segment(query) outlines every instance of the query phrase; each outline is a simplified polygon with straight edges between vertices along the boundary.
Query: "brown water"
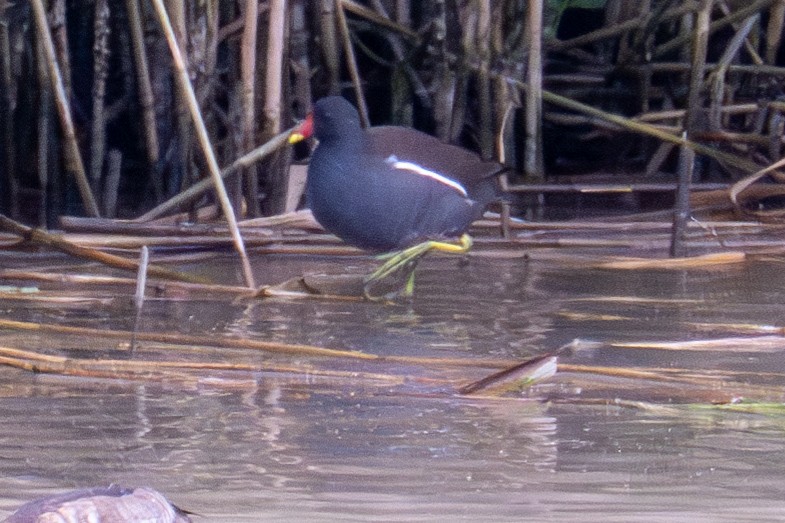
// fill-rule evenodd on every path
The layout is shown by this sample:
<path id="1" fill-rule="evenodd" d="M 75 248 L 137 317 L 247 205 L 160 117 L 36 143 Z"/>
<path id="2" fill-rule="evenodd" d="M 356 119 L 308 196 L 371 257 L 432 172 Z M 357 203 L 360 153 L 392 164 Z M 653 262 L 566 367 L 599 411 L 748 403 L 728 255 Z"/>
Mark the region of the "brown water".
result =
<path id="1" fill-rule="evenodd" d="M 384 369 L 402 376 L 442 378 L 441 386 L 411 379 L 401 386 L 304 376 L 203 374 L 197 381 L 170 383 L 61 377 L 0 368 L 0 518 L 32 498 L 86 486 L 112 483 L 153 486 L 181 507 L 204 516 L 196 521 L 520 521 L 785 521 L 785 410 L 765 414 L 689 408 L 689 390 L 588 374 L 561 374 L 519 398 L 491 399 L 457 397 L 450 383 L 471 381 L 488 372 L 464 368 L 430 371 L 415 366 Z M 605 343 L 561 358 L 572 364 L 748 371 L 742 381 L 771 386 L 774 401 L 784 381 L 761 373 L 785 373 L 785 360 L 778 350 L 663 351 L 614 348 L 608 342 L 709 339 L 750 335 L 695 328 L 696 324 L 784 324 L 785 274 L 780 259 L 760 260 L 711 271 L 613 271 L 594 269 L 573 261 L 473 258 L 466 265 L 445 257 L 432 257 L 421 262 L 415 298 L 410 304 L 394 305 L 334 301 L 271 299 L 253 302 L 150 300 L 145 306 L 141 329 L 274 340 L 394 355 L 520 359 L 558 347 L 575 338 Z M 114 298 L 100 307 L 93 301 L 69 304 L 11 300 L 0 301 L 2 316 L 28 321 L 130 330 L 134 316 L 126 299 Z M 367 260 L 270 256 L 255 262 L 260 279 L 271 283 L 313 268 L 362 270 Z M 74 348 L 81 340 L 25 335 L 26 343 Z M 19 333 L 0 332 L 0 344 L 19 343 Z M 638 408 L 631 401 L 657 401 L 663 409 Z M 229 261 L 215 273 L 236 271 Z M 592 300 L 609 296 L 636 300 Z M 718 377 L 717 392 L 726 390 Z"/>

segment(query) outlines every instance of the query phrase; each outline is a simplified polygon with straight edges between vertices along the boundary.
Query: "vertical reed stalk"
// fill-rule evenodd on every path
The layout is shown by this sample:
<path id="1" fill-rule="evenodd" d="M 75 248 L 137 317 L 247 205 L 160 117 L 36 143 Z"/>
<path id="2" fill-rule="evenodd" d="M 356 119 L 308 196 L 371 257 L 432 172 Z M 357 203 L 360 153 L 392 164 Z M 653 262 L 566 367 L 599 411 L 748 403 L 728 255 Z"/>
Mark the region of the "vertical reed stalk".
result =
<path id="1" fill-rule="evenodd" d="M 543 162 L 541 128 L 542 116 L 542 34 L 543 0 L 532 0 L 528 3 L 527 22 L 527 29 L 526 33 L 529 37 L 529 57 L 526 74 L 528 87 L 526 91 L 525 112 L 525 124 L 526 134 L 524 150 L 524 175 L 531 181 L 543 181 Z"/>
<path id="2" fill-rule="evenodd" d="M 16 193 L 16 178 L 14 140 L 14 113 L 13 84 L 11 66 L 11 51 L 8 21 L 3 18 L 3 14 L 0 10 L 0 188 L 4 185 L 9 189 L 6 195 L 0 195 L 0 209 L 6 203 L 12 206 L 18 202 L 18 197 Z M 17 217 L 13 211 L 12 217 Z M 5 176 L 5 182 L 1 178 Z"/>
<path id="3" fill-rule="evenodd" d="M 720 131 L 722 127 L 722 109 L 723 105 L 726 101 L 726 76 L 731 63 L 738 53 L 744 42 L 747 41 L 747 37 L 759 20 L 760 14 L 755 14 L 747 19 L 743 25 L 738 30 L 727 46 L 722 56 L 717 63 L 718 65 L 711 76 L 709 120 L 709 130 L 714 131 Z"/>
<path id="4" fill-rule="evenodd" d="M 410 26 L 411 22 L 411 8 L 409 0 L 396 0 L 395 5 L 396 13 L 395 18 L 398 23 L 405 26 Z"/>
<path id="5" fill-rule="evenodd" d="M 766 41 L 765 62 L 770 65 L 775 65 L 778 52 L 782 41 L 783 27 L 785 24 L 785 0 L 779 0 L 770 8 L 769 19 L 766 34 Z"/>
<path id="6" fill-rule="evenodd" d="M 126 0 L 126 7 L 128 13 L 134 63 L 136 70 L 136 81 L 139 97 L 139 101 L 142 111 L 142 124 L 147 160 L 150 168 L 155 168 L 159 158 L 159 141 L 155 115 L 154 99 L 145 45 L 143 27 L 138 0 Z"/>
<path id="7" fill-rule="evenodd" d="M 477 28 L 475 36 L 475 44 L 478 52 L 479 66 L 477 73 L 477 81 L 479 104 L 479 143 L 481 156 L 486 159 L 492 158 L 494 150 L 494 128 L 491 89 L 490 67 L 491 11 L 491 2 L 479 1 L 477 5 L 478 12 L 477 23 Z"/>
<path id="8" fill-rule="evenodd" d="M 336 16 L 336 10 L 338 6 L 335 0 L 321 0 L 320 4 L 319 21 L 320 40 L 322 45 L 320 47 L 323 58 L 327 78 L 326 80 L 329 94 L 334 95 L 340 94 L 340 48 L 336 31 L 337 25 Z"/>
<path id="9" fill-rule="evenodd" d="M 140 251 L 137 273 L 137 280 L 134 297 L 134 304 L 137 311 L 140 311 L 143 305 L 145 298 L 146 283 L 149 264 L 149 250 L 147 246 L 143 245 Z"/>
<path id="10" fill-rule="evenodd" d="M 37 116 L 37 161 L 36 170 L 40 189 L 39 198 L 38 225 L 45 228 L 47 222 L 47 196 L 49 186 L 51 130 L 52 123 L 51 119 L 52 99 L 50 90 L 42 87 L 39 91 L 39 110 Z M 36 47 L 37 56 L 36 60 L 38 84 L 44 87 L 48 82 L 48 71 L 42 43 L 39 41 Z"/>
<path id="11" fill-rule="evenodd" d="M 341 36 L 345 55 L 350 75 L 355 91 L 357 100 L 357 104 L 361 120 L 364 127 L 369 127 L 369 121 L 368 110 L 363 91 L 355 54 L 351 40 L 350 32 L 341 0 L 335 0 L 335 8 L 336 18 Z"/>
<path id="12" fill-rule="evenodd" d="M 45 10 L 41 0 L 31 0 L 31 4 L 37 31 L 42 43 L 49 70 L 49 77 L 64 137 L 66 162 L 67 169 L 75 178 L 86 212 L 92 216 L 99 217 L 100 213 L 89 184 L 76 137 L 76 133 L 60 68 L 57 62 L 54 45 L 48 27 Z"/>
<path id="13" fill-rule="evenodd" d="M 182 89 L 174 89 L 174 116 L 176 139 L 178 145 L 175 149 L 175 153 L 178 157 L 174 161 L 184 174 L 183 179 L 177 181 L 187 186 L 196 181 L 196 170 L 190 169 L 192 146 L 191 124 L 190 126 L 188 102 Z M 165 0 L 166 10 L 170 17 L 172 27 L 179 49 L 187 50 L 187 38 L 186 7 L 185 0 Z M 182 187 L 174 187 L 168 186 L 170 192 L 179 191 Z"/>
<path id="14" fill-rule="evenodd" d="M 218 53 L 220 21 L 220 0 L 203 0 L 203 12 L 201 16 L 205 18 L 204 55 L 203 62 L 199 64 L 200 75 L 206 79 L 200 93 L 198 100 L 202 103 L 213 98 L 213 91 L 215 86 L 215 82 L 210 80 L 215 78 L 217 73 L 216 69 L 218 61 Z"/>
<path id="15" fill-rule="evenodd" d="M 189 78 L 187 69 L 171 24 L 162 0 L 153 0 L 154 6 L 171 51 L 178 81 L 178 85 L 186 103 L 196 129 L 197 137 L 202 148 L 209 171 L 212 178 L 219 201 L 240 258 L 246 285 L 255 288 L 254 278 L 243 240 L 239 230 L 234 212 L 221 176 L 220 172 L 206 128 Z"/>
<path id="16" fill-rule="evenodd" d="M 463 123 L 463 118 L 456 117 L 456 112 L 463 110 L 463 103 L 456 103 L 456 98 L 461 98 L 464 90 L 448 62 L 447 35 L 447 18 L 445 0 L 436 0 L 431 3 L 431 8 L 434 15 L 431 21 L 433 45 L 433 52 L 435 60 L 433 75 L 434 118 L 436 125 L 436 136 L 451 141 L 458 132 Z"/>
<path id="17" fill-rule="evenodd" d="M 263 140 L 267 141 L 280 132 L 281 128 L 283 75 L 284 67 L 283 57 L 286 51 L 287 5 L 286 0 L 270 0 L 270 6 L 265 79 L 264 120 Z M 286 157 L 278 153 L 269 164 L 267 180 L 268 196 L 265 206 L 266 212 L 278 214 L 284 211 L 286 204 L 286 196 L 288 181 L 288 170 L 286 166 Z"/>
<path id="18" fill-rule="evenodd" d="M 678 184 L 673 219 L 670 252 L 670 257 L 683 257 L 687 254 L 686 250 L 685 239 L 687 228 L 687 224 L 691 214 L 689 198 L 691 182 L 694 170 L 695 156 L 695 152 L 692 148 L 685 146 L 681 146 L 678 165 Z"/>
<path id="19" fill-rule="evenodd" d="M 66 0 L 52 0 L 50 6 L 50 11 L 49 15 L 50 23 L 50 29 L 54 44 L 57 59 L 61 72 L 65 92 L 70 97 L 72 93 L 71 56 L 68 43 L 66 12 Z"/>
<path id="20" fill-rule="evenodd" d="M 241 141 L 243 153 L 250 151 L 253 147 L 256 134 L 256 76 L 258 21 L 258 0 L 246 0 L 243 15 L 244 23 L 241 46 L 241 111 L 242 115 L 241 132 Z M 254 217 L 260 214 L 259 200 L 258 171 L 255 165 L 243 171 L 246 189 L 249 215 Z"/>
<path id="21" fill-rule="evenodd" d="M 310 34 L 308 20 L 308 0 L 293 0 L 291 4 L 289 45 L 290 51 L 292 76 L 291 95 L 291 105 L 305 109 L 310 107 L 312 97 L 311 90 L 311 70 L 308 49 L 308 45 Z"/>
<path id="22" fill-rule="evenodd" d="M 105 216 L 112 218 L 117 217 L 117 207 L 123 155 L 118 149 L 111 149 L 107 155 L 107 164 L 105 180 L 103 184 L 102 199 Z"/>
<path id="23" fill-rule="evenodd" d="M 702 109 L 701 99 L 709 36 L 711 16 L 714 0 L 701 0 L 700 6 L 697 13 L 693 35 L 691 53 L 691 72 L 687 105 L 687 111 L 685 124 L 687 133 L 687 140 L 697 130 L 700 113 Z"/>
<path id="24" fill-rule="evenodd" d="M 698 129 L 700 113 L 702 109 L 701 99 L 708 45 L 711 16 L 714 0 L 701 0 L 700 6 L 696 16 L 691 55 L 692 74 L 691 74 L 685 123 L 686 127 L 683 139 L 687 141 Z M 671 257 L 682 257 L 686 254 L 685 237 L 690 212 L 689 195 L 694 168 L 695 153 L 693 149 L 682 146 L 680 155 L 678 170 L 679 178 L 674 213 L 670 252 Z"/>
<path id="25" fill-rule="evenodd" d="M 104 161 L 106 138 L 105 100 L 106 90 L 106 81 L 108 73 L 110 51 L 108 42 L 110 33 L 109 18 L 110 14 L 108 0 L 96 0 L 94 18 L 93 73 L 93 88 L 92 92 L 93 100 L 90 156 L 90 175 L 91 185 L 94 193 L 100 194 L 100 185 Z"/>
<path id="26" fill-rule="evenodd" d="M 134 296 L 135 318 L 133 330 L 131 335 L 130 346 L 130 351 L 133 352 L 136 347 L 136 336 L 138 331 L 145 299 L 145 295 L 147 275 L 149 264 L 149 250 L 146 245 L 141 247 L 138 265 L 136 287 Z"/>
<path id="27" fill-rule="evenodd" d="M 385 34 L 397 62 L 405 74 L 409 84 L 408 86 L 414 94 L 422 107 L 430 109 L 432 105 L 427 87 L 407 59 L 406 50 L 400 37 L 395 34 Z M 411 125 L 412 115 L 411 99 L 409 93 L 399 93 L 393 88 L 392 112 L 397 124 L 406 124 Z M 397 22 L 407 27 L 410 23 L 409 12 L 401 9 L 400 3 Z M 373 0 L 374 9 L 385 18 L 390 18 L 382 0 Z"/>
<path id="28" fill-rule="evenodd" d="M 281 126 L 283 57 L 287 4 L 286 0 L 270 0 L 268 35 L 268 43 L 266 61 L 265 88 L 264 113 L 265 121 L 265 136 L 270 137 L 280 132 Z"/>

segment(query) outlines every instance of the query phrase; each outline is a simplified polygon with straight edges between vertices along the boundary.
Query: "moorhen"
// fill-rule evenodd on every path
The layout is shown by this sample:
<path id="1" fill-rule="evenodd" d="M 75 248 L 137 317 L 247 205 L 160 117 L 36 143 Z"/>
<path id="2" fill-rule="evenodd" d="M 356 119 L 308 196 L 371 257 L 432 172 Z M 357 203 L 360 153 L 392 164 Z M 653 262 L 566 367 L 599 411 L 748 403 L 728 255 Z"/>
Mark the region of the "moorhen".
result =
<path id="1" fill-rule="evenodd" d="M 291 144 L 313 136 L 319 141 L 309 163 L 306 186 L 306 200 L 317 221 L 327 230 L 353 246 L 376 253 L 388 253 L 386 262 L 364 280 L 364 294 L 372 300 L 372 286 L 401 269 L 409 272 L 403 295 L 410 296 L 413 291 L 415 266 L 418 260 L 430 250 L 458 253 L 467 252 L 473 242 L 466 231 L 472 222 L 481 216 L 486 206 L 497 194 L 496 175 L 504 169 L 499 163 L 482 161 L 478 155 L 460 147 L 447 144 L 427 134 L 406 127 L 382 126 L 363 129 L 356 107 L 340 96 L 329 96 L 316 102 L 312 111 L 290 137 Z"/>

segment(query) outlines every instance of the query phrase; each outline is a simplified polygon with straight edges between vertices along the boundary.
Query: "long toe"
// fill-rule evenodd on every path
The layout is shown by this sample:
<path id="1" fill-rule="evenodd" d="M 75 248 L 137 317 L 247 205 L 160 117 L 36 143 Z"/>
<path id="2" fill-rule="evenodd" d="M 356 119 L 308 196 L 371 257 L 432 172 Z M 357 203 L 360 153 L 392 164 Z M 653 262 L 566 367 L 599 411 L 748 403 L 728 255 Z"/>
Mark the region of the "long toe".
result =
<path id="1" fill-rule="evenodd" d="M 392 301 L 398 298 L 408 298 L 413 295 L 415 272 L 416 267 L 422 255 L 399 262 L 393 269 L 386 268 L 382 266 L 373 273 L 366 277 L 363 289 L 365 297 L 372 301 Z"/>

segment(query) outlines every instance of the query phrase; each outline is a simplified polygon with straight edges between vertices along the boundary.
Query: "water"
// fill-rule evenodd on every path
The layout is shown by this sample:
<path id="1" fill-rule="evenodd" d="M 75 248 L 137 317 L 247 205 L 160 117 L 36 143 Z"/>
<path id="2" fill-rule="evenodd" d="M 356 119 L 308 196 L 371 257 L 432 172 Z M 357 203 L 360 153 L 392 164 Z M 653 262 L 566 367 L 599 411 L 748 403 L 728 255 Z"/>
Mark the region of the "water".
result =
<path id="1" fill-rule="evenodd" d="M 340 370 L 387 373 L 407 377 L 404 384 L 279 373 L 192 372 L 191 379 L 110 380 L 38 374 L 0 367 L 0 518 L 34 497 L 111 482 L 155 487 L 181 507 L 204 516 L 197 521 L 565 521 L 782 521 L 785 515 L 785 412 L 748 413 L 687 406 L 753 386 L 758 399 L 782 402 L 784 364 L 780 350 L 675 351 L 621 348 L 612 344 L 761 336 L 741 326 L 782 325 L 785 277 L 778 259 L 764 259 L 708 271 L 614 271 L 592 268 L 589 262 L 555 256 L 501 259 L 476 256 L 467 265 L 447 257 L 430 257 L 421 263 L 414 301 L 400 305 L 318 300 L 155 299 L 146 303 L 141 329 L 297 343 L 387 355 L 515 360 L 552 350 L 576 338 L 603 343 L 562 357 L 562 364 L 745 372 L 730 385 L 720 377 L 710 386 L 565 372 L 516 398 L 467 398 L 455 396 L 455 387 L 491 372 L 480 368 L 365 363 L 289 357 L 270 360 Z M 110 329 L 132 329 L 134 317 L 126 298 L 104 291 L 89 291 L 90 302 L 64 303 L 0 298 L 3 318 Z M 275 282 L 308 270 L 365 270 L 366 259 L 269 256 L 255 260 L 260 281 Z M 0 346 L 53 347 L 72 352 L 81 347 L 115 348 L 98 340 L 0 331 Z M 252 363 L 269 357 L 247 351 L 223 350 L 200 356 Z M 228 261 L 208 269 L 230 277 L 236 265 Z M 646 409 L 634 401 L 657 403 Z"/>

